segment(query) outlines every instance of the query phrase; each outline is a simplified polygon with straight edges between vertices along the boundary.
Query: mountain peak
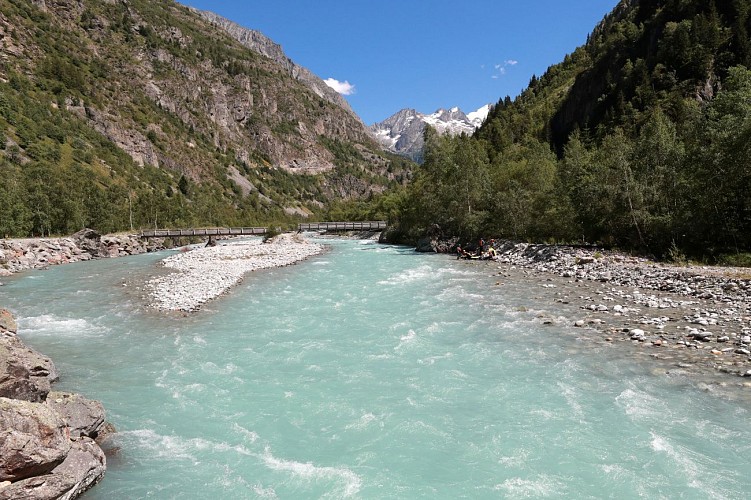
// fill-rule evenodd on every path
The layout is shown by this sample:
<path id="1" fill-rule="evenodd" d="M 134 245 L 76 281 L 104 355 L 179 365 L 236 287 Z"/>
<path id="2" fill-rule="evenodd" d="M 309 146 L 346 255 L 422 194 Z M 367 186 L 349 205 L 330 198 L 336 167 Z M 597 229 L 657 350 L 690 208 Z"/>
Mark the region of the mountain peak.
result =
<path id="1" fill-rule="evenodd" d="M 422 158 L 424 126 L 429 124 L 441 134 L 458 135 L 463 133 L 472 134 L 482 123 L 488 115 L 490 108 L 488 104 L 466 115 L 459 107 L 453 107 L 449 109 L 440 108 L 428 116 L 413 109 L 402 109 L 387 119 L 370 127 L 371 131 L 382 146 L 391 151 L 418 161 Z"/>

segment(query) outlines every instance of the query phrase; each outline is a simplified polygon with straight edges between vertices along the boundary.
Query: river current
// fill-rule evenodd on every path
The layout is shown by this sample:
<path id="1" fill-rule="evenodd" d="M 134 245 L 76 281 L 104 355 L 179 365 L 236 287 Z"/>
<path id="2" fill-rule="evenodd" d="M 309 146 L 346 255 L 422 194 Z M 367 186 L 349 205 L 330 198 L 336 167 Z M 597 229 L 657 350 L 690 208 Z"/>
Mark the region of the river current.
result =
<path id="1" fill-rule="evenodd" d="M 531 287 L 511 282 L 498 287 L 493 264 L 461 261 L 367 241 L 332 240 L 330 251 L 294 266 L 252 273 L 229 294 L 188 316 L 157 313 L 145 308 L 139 285 L 158 270 L 156 264 L 166 253 L 66 265 L 6 278 L 0 290 L 0 306 L 11 309 L 18 319 L 20 335 L 28 344 L 52 358 L 62 375 L 56 389 L 75 391 L 102 402 L 117 430 L 106 476 L 84 499 L 404 498 L 749 498 L 751 494 L 751 407 L 700 390 L 688 380 L 663 375 L 609 347 L 583 343 L 571 324 L 572 306 L 540 301 Z"/>

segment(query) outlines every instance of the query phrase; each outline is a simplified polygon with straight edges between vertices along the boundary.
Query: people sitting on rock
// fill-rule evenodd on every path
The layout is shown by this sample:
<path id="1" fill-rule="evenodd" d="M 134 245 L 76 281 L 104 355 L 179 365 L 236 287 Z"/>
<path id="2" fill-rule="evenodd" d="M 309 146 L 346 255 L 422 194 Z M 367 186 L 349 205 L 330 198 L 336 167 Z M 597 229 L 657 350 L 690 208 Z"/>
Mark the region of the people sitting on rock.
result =
<path id="1" fill-rule="evenodd" d="M 472 254 L 464 250 L 461 246 L 457 246 L 457 259 L 462 259 L 460 258 L 468 259 L 472 257 Z"/>
<path id="2" fill-rule="evenodd" d="M 486 245 L 485 244 L 484 240 L 480 239 L 479 242 L 481 245 L 477 247 L 471 252 L 464 249 L 472 245 L 468 242 L 464 247 L 457 245 L 456 249 L 457 259 L 491 260 L 496 260 L 498 255 L 496 250 L 494 247 L 495 240 L 492 240 Z M 487 245 L 487 251 L 484 250 Z"/>

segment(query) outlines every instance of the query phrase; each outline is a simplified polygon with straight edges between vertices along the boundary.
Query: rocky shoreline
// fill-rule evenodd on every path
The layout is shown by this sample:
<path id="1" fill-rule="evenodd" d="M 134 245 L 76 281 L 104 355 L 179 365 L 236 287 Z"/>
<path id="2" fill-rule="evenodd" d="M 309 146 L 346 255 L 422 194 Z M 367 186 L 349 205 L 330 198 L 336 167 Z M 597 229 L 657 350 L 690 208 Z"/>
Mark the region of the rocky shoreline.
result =
<path id="1" fill-rule="evenodd" d="M 525 281 L 537 291 L 540 299 L 576 308 L 570 324 L 582 329 L 581 340 L 604 345 L 627 345 L 633 355 L 652 358 L 661 374 L 690 376 L 709 390 L 723 388 L 740 388 L 740 393 L 751 400 L 751 269 L 701 266 L 677 266 L 595 248 L 528 244 L 497 240 L 494 244 L 498 255 L 494 261 L 479 261 L 493 268 L 497 286 L 503 286 L 504 281 Z"/>
<path id="2" fill-rule="evenodd" d="M 153 279 L 146 283 L 148 294 L 148 301 L 153 308 L 163 311 L 176 311 L 189 312 L 198 310 L 207 302 L 220 296 L 241 282 L 245 274 L 257 270 L 290 265 L 324 251 L 325 246 L 307 241 L 303 236 L 285 233 L 265 242 L 258 240 L 226 240 L 217 246 L 197 248 L 170 256 L 162 261 L 162 265 L 173 272 Z"/>
<path id="3" fill-rule="evenodd" d="M 115 428 L 105 420 L 105 412 L 101 403 L 74 393 L 52 391 L 51 386 L 58 378 L 53 361 L 28 347 L 18 338 L 16 322 L 8 311 L 0 309 L 0 500 L 20 499 L 39 500 L 54 498 L 65 499 L 76 498 L 93 486 L 103 477 L 106 469 L 106 457 L 100 445 Z M 69 237 L 0 240 L 0 277 L 28 270 L 45 269 L 53 265 L 140 254 L 165 249 L 163 239 L 145 240 L 134 234 L 102 235 L 90 229 L 85 229 Z"/>
<path id="4" fill-rule="evenodd" d="M 161 239 L 153 239 L 145 240 L 134 234 L 102 235 L 91 229 L 84 229 L 69 237 L 28 239 L 6 239 L 0 240 L 0 277 L 31 269 L 44 269 L 54 265 L 84 261 L 100 258 L 107 258 L 134 255 L 165 249 L 165 241 Z"/>
<path id="5" fill-rule="evenodd" d="M 31 500 L 56 498 L 71 499 L 79 496 L 98 482 L 106 471 L 106 457 L 100 445 L 115 428 L 105 420 L 105 413 L 101 404 L 74 393 L 51 391 L 51 385 L 59 378 L 51 360 L 26 346 L 17 336 L 16 322 L 8 311 L 0 309 L 0 500 L 25 499 Z"/>

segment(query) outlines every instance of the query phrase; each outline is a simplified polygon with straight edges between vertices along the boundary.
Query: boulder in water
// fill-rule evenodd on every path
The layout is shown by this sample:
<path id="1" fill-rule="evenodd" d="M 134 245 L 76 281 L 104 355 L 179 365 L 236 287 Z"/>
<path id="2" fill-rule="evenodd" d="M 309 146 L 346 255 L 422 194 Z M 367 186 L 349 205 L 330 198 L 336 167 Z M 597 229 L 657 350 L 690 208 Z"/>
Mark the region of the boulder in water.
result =
<path id="1" fill-rule="evenodd" d="M 20 339 L 14 336 L 0 337 L 0 397 L 16 399 L 34 402 L 40 402 L 44 400 L 50 390 L 51 383 L 58 379 L 56 370 L 51 360 L 23 344 Z"/>

